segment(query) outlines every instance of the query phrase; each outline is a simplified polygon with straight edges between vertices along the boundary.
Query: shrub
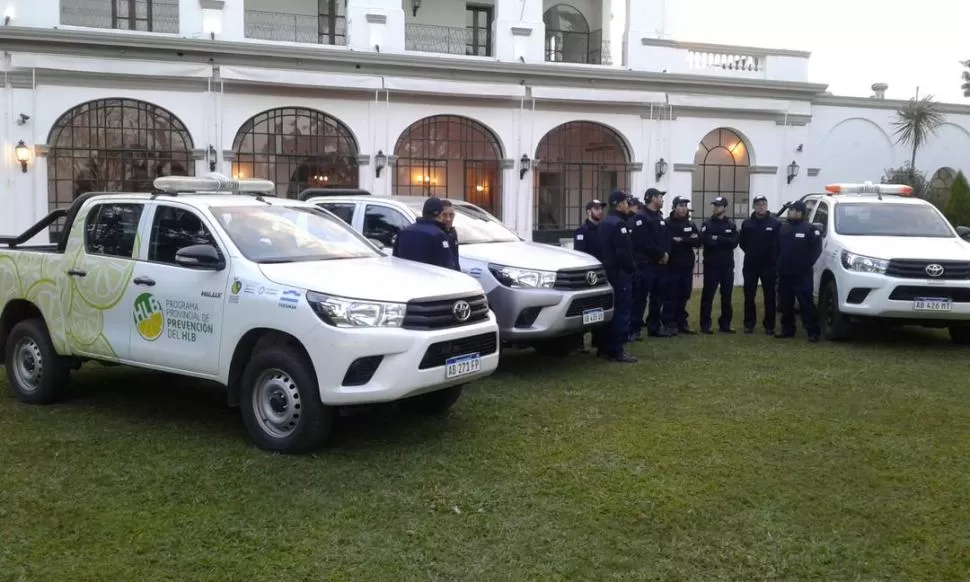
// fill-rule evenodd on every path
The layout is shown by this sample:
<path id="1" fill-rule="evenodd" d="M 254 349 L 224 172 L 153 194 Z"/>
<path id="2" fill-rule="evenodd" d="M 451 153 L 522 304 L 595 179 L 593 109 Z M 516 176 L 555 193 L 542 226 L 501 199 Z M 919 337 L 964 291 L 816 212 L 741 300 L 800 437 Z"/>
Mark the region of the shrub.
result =
<path id="1" fill-rule="evenodd" d="M 960 171 L 957 175 L 950 189 L 950 193 L 949 200 L 944 210 L 945 215 L 952 225 L 957 226 L 970 226 L 970 186 L 965 175 Z"/>

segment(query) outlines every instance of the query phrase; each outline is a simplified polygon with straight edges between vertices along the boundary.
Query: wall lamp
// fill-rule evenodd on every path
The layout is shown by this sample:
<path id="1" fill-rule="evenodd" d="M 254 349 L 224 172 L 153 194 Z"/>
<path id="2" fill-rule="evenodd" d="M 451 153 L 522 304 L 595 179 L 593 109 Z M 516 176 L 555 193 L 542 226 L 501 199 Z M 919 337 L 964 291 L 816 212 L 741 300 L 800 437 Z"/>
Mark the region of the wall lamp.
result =
<path id="1" fill-rule="evenodd" d="M 659 182 L 663 176 L 667 173 L 668 168 L 668 164 L 662 157 L 655 163 L 655 173 L 656 181 Z"/>
<path id="2" fill-rule="evenodd" d="M 421 0 L 412 0 L 412 16 L 416 16 L 420 8 L 422 3 Z"/>
<path id="3" fill-rule="evenodd" d="M 520 160 L 520 181 L 524 178 L 525 174 L 530 170 L 532 165 L 532 161 L 527 154 L 523 154 Z"/>
<path id="4" fill-rule="evenodd" d="M 20 163 L 23 173 L 27 173 L 27 168 L 31 155 L 30 147 L 26 145 L 24 141 L 21 139 L 15 147 L 15 154 L 18 162 Z"/>
<path id="5" fill-rule="evenodd" d="M 208 160 L 209 168 L 209 172 L 215 172 L 217 164 L 217 153 L 213 145 L 209 144 L 206 155 Z"/>
<path id="6" fill-rule="evenodd" d="M 798 164 L 793 160 L 787 167 L 787 183 L 790 184 L 798 174 L 800 169 Z"/>
<path id="7" fill-rule="evenodd" d="M 377 178 L 380 178 L 382 171 L 387 165 L 387 156 L 380 149 L 375 156 L 375 173 Z"/>

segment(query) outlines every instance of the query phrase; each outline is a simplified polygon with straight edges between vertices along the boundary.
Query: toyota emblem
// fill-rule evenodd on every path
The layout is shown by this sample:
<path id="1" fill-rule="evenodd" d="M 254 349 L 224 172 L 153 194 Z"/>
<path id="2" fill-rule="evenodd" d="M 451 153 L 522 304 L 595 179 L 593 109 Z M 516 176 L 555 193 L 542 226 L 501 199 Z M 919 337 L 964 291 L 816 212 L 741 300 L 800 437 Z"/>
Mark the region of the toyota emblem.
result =
<path id="1" fill-rule="evenodd" d="M 588 271 L 585 278 L 589 286 L 595 286 L 598 281 L 598 274 L 594 271 Z"/>
<path id="2" fill-rule="evenodd" d="M 933 263 L 926 266 L 925 271 L 928 276 L 935 278 L 941 277 L 943 274 L 945 269 L 942 265 Z"/>
<path id="3" fill-rule="evenodd" d="M 453 305 L 452 312 L 454 317 L 457 321 L 462 322 L 467 321 L 471 315 L 471 305 L 466 301 L 462 300 L 457 302 Z"/>

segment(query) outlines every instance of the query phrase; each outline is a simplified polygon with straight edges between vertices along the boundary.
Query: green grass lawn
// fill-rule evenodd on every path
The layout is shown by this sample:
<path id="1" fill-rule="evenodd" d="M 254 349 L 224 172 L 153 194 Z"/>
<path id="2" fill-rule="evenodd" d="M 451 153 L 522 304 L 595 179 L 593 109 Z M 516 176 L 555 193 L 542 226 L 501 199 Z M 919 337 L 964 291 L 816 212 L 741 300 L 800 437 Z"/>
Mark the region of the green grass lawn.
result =
<path id="1" fill-rule="evenodd" d="M 633 367 L 606 363 L 584 354 L 561 360 L 541 359 L 528 352 L 508 352 L 495 376 L 470 388 L 448 418 L 425 420 L 384 408 L 343 420 L 327 449 L 309 457 L 267 455 L 248 444 L 238 417 L 212 387 L 133 370 L 90 365 L 74 376 L 73 399 L 50 407 L 18 405 L 0 385 L 0 580 L 382 580 L 966 580 L 970 574 L 970 422 L 966 351 L 951 345 L 944 332 L 901 331 L 850 344 L 810 344 L 804 339 L 781 341 L 758 335 L 680 337 L 634 344 L 632 351 L 643 359 Z"/>

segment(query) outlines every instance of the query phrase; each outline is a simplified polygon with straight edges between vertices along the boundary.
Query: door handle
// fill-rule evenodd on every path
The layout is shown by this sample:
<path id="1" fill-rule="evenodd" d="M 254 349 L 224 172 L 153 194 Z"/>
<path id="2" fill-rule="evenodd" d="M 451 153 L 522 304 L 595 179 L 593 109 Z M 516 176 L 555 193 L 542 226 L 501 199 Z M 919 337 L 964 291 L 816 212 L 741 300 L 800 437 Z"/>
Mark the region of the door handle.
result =
<path id="1" fill-rule="evenodd" d="M 77 269 L 70 269 L 66 272 L 69 276 L 84 277 L 87 275 L 86 271 Z"/>
<path id="2" fill-rule="evenodd" d="M 133 281 L 136 285 L 153 286 L 156 284 L 156 281 L 150 278 L 141 276 L 133 279 Z"/>

